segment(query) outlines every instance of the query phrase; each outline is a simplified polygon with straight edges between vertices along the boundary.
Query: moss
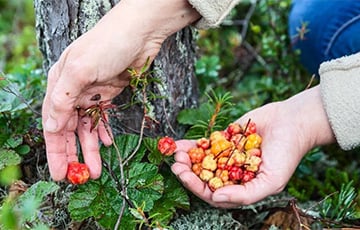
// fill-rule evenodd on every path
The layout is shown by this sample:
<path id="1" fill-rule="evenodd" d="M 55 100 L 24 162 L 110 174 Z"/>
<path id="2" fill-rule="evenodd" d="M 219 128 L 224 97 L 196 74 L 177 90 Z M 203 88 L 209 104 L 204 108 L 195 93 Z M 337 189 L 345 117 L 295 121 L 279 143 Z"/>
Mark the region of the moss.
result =
<path id="1" fill-rule="evenodd" d="M 187 229 L 196 230 L 230 230 L 243 229 L 247 229 L 247 227 L 243 226 L 241 223 L 232 218 L 231 213 L 224 210 L 213 208 L 197 208 L 197 209 L 187 214 L 184 214 L 178 217 L 175 221 L 171 223 L 171 227 L 177 230 L 189 230 Z"/>

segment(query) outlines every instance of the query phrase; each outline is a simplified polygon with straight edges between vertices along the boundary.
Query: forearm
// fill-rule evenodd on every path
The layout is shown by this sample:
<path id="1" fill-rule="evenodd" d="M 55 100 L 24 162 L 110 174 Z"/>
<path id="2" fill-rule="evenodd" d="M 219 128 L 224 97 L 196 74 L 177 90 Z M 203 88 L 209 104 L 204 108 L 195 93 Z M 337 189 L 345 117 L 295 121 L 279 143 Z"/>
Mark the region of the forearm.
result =
<path id="1" fill-rule="evenodd" d="M 127 25 L 140 33 L 158 37 L 162 39 L 167 37 L 198 20 L 201 17 L 197 10 L 190 5 L 187 0 L 151 0 L 153 1 L 145 0 L 121 0 L 109 13 L 109 17 L 117 16 L 119 20 L 123 20 Z"/>

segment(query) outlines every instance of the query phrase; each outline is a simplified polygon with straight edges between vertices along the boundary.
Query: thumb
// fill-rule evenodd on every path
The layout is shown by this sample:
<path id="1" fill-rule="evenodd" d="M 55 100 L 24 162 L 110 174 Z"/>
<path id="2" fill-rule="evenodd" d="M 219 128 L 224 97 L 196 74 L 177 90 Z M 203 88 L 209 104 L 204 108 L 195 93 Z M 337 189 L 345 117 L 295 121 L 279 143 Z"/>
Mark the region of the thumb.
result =
<path id="1" fill-rule="evenodd" d="M 74 86 L 77 84 L 68 84 L 64 82 L 64 78 L 60 78 L 56 66 L 54 66 L 49 72 L 47 89 L 43 104 L 42 113 L 44 130 L 51 133 L 56 133 L 63 129 L 67 124 L 70 119 L 74 114 L 75 110 L 75 101 L 77 97 L 78 91 Z"/>

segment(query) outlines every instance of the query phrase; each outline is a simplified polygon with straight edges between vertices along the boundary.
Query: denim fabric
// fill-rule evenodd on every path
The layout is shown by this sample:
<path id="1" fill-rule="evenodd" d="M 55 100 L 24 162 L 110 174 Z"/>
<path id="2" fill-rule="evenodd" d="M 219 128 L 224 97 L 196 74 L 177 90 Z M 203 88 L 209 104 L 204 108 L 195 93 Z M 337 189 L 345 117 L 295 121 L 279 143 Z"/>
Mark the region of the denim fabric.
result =
<path id="1" fill-rule="evenodd" d="M 300 49 L 301 53 L 300 60 L 307 70 L 312 74 L 318 75 L 318 69 L 320 64 L 324 61 L 360 52 L 360 0 L 293 0 L 291 10 L 289 16 L 289 34 L 291 38 L 294 49 Z M 306 32 L 304 33 L 299 32 L 303 25 Z"/>

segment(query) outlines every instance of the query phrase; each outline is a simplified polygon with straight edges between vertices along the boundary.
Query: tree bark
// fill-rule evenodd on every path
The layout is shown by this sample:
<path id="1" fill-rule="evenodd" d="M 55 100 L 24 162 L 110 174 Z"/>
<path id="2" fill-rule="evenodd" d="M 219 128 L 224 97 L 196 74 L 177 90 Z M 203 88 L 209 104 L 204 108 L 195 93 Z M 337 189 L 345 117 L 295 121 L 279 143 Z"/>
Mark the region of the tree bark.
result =
<path id="1" fill-rule="evenodd" d="M 190 28 L 185 28 L 167 39 L 164 43 L 158 55 L 152 64 L 150 71 L 154 72 L 153 76 L 162 80 L 163 84 L 152 84 L 149 88 L 152 92 L 163 98 L 151 101 L 150 112 L 155 122 L 148 123 L 144 133 L 147 136 L 151 136 L 168 135 L 179 138 L 184 134 L 185 129 L 176 122 L 176 116 L 180 110 L 196 106 L 198 97 L 197 84 L 194 74 L 195 51 L 196 45 L 193 33 L 194 31 Z M 36 27 L 39 46 L 44 58 L 43 70 L 47 73 L 50 68 L 58 59 L 63 51 L 71 42 L 94 26 L 98 20 L 118 2 L 117 0 L 68 0 L 64 1 L 42 0 L 35 0 Z M 143 111 L 142 106 L 136 105 L 124 110 L 116 109 L 114 116 L 111 116 L 111 125 L 115 134 L 128 133 L 139 133 L 143 116 Z M 130 89 L 125 89 L 114 101 L 115 104 L 121 105 L 129 103 L 132 93 Z"/>

